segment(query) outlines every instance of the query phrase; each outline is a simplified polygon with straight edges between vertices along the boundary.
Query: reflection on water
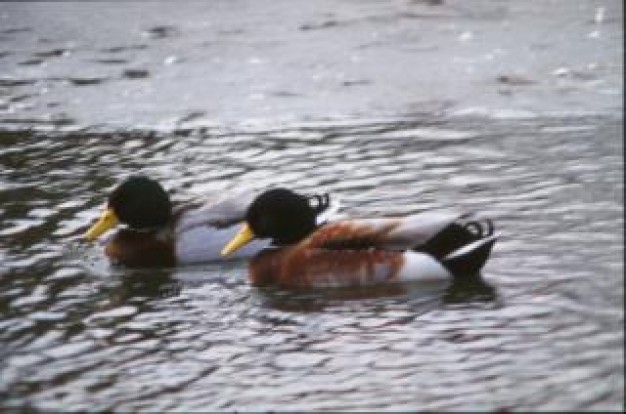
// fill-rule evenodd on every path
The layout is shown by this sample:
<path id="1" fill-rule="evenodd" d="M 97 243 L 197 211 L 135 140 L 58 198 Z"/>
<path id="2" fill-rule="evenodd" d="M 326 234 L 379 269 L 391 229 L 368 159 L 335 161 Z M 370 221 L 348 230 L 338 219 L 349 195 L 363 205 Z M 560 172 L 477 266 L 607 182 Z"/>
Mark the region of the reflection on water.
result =
<path id="1" fill-rule="evenodd" d="M 415 120 L 313 124 L 281 130 L 182 129 L 169 132 L 110 132 L 54 130 L 48 133 L 2 131 L 0 138 L 0 328 L 2 367 L 0 390 L 3 408 L 118 410 L 342 409 L 441 410 L 598 410 L 623 408 L 623 171 L 621 119 L 586 117 L 574 119 L 484 120 Z M 410 213 L 447 206 L 478 211 L 493 218 L 503 236 L 481 278 L 470 278 L 441 286 L 396 285 L 371 288 L 294 293 L 273 289 L 256 289 L 247 284 L 245 261 L 162 270 L 134 271 L 109 266 L 102 256 L 101 246 L 85 246 L 79 237 L 100 210 L 107 191 L 122 178 L 139 170 L 161 181 L 178 200 L 245 187 L 253 190 L 281 184 L 306 192 L 328 191 L 339 196 L 349 215 Z"/>

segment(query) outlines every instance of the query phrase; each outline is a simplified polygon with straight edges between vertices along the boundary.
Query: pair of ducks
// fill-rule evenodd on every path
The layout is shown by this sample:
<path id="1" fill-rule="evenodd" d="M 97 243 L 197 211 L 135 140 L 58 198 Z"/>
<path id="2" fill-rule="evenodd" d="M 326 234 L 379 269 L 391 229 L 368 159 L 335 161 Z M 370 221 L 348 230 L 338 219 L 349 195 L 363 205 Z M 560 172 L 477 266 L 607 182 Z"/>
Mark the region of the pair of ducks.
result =
<path id="1" fill-rule="evenodd" d="M 478 274 L 489 256 L 496 239 L 491 222 L 474 220 L 468 215 L 445 213 L 424 213 L 398 218 L 383 218 L 324 221 L 330 205 L 328 194 L 308 197 L 283 188 L 267 190 L 252 200 L 228 199 L 212 204 L 187 204 L 174 207 L 167 193 L 159 183 L 145 176 L 132 176 L 116 187 L 109 197 L 106 209 L 98 221 L 86 233 L 87 240 L 92 241 L 120 223 L 127 225 L 111 236 L 106 244 L 105 253 L 114 262 L 131 267 L 165 267 L 218 260 L 226 256 L 251 258 L 249 265 L 249 278 L 254 286 L 277 285 L 287 288 L 305 288 L 359 286 L 402 281 L 439 279 Z"/>

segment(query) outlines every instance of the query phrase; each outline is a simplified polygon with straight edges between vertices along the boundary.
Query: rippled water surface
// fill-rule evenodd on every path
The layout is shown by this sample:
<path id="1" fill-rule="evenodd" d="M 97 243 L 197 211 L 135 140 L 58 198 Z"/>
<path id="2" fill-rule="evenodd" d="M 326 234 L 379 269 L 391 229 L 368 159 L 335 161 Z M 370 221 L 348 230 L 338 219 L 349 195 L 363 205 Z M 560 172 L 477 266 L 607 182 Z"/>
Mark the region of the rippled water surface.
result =
<path id="1" fill-rule="evenodd" d="M 0 383 L 0 411 L 201 411 L 288 410 L 437 411 L 624 410 L 623 151 L 623 12 L 622 1 L 373 0 L 365 2 L 326 0 L 257 2 L 216 0 L 203 2 L 35 2 L 0 2 Z M 404 214 L 439 208 L 472 210 L 492 218 L 502 236 L 484 270 L 483 283 L 462 281 L 447 285 L 407 285 L 297 293 L 249 286 L 245 262 L 235 261 L 164 270 L 135 271 L 109 266 L 99 245 L 86 245 L 80 237 L 99 213 L 112 186 L 137 171 L 159 179 L 178 201 L 245 189 L 255 192 L 277 184 L 312 193 L 327 191 L 340 199 L 346 213 L 355 216 Z"/>
<path id="2" fill-rule="evenodd" d="M 0 137 L 0 274 L 2 359 L 1 406 L 57 410 L 227 410 L 231 409 L 476 410 L 581 410 L 624 409 L 623 311 L 623 151 L 621 117 L 591 117 L 502 120 L 445 118 L 357 121 L 302 124 L 279 130 L 201 128 L 166 132 L 4 131 Z M 409 213 L 438 207 L 455 207 L 478 211 L 492 217 L 503 235 L 484 271 L 485 286 L 402 286 L 357 290 L 335 290 L 303 294 L 252 288 L 247 282 L 244 261 L 159 271 L 132 271 L 108 266 L 99 247 L 84 245 L 79 237 L 101 208 L 107 191 L 121 178 L 139 170 L 158 179 L 179 199 L 244 188 L 255 190 L 283 184 L 307 192 L 326 190 L 340 197 L 347 213 L 356 215 Z"/>

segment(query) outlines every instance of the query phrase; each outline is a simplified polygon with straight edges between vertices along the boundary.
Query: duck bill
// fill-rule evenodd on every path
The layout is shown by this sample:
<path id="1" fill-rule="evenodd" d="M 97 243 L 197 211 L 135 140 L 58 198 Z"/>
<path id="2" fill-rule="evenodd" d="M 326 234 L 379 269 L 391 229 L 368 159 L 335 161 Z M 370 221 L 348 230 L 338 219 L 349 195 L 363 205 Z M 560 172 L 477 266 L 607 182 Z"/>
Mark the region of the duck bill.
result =
<path id="1" fill-rule="evenodd" d="M 85 238 L 90 242 L 98 238 L 104 233 L 109 230 L 115 227 L 119 222 L 117 215 L 110 209 L 106 209 L 102 214 L 99 219 L 85 234 Z"/>
<path id="2" fill-rule="evenodd" d="M 233 253 L 252 241 L 255 237 L 254 233 L 253 233 L 248 224 L 244 224 L 243 226 L 230 242 L 225 246 L 221 252 L 221 256 L 227 256 Z"/>

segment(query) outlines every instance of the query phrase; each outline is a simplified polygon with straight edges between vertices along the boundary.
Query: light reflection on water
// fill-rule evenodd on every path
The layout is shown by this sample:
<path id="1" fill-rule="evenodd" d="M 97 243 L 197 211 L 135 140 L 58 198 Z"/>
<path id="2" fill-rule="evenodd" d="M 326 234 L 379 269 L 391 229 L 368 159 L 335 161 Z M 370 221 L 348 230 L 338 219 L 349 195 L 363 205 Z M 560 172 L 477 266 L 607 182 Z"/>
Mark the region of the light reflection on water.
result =
<path id="1" fill-rule="evenodd" d="M 573 119 L 407 121 L 314 125 L 271 131 L 202 129 L 155 133 L 3 132 L 0 141 L 0 257 L 2 365 L 0 388 L 4 407 L 48 409 L 142 410 L 305 409 L 536 410 L 623 409 L 623 171 L 621 119 L 588 117 Z M 297 294 L 248 286 L 244 262 L 200 265 L 182 269 L 135 271 L 109 267 L 98 248 L 82 245 L 79 237 L 101 207 L 107 190 L 121 178 L 140 170 L 163 182 L 179 200 L 213 192 L 284 185 L 306 192 L 328 191 L 339 196 L 347 211 L 354 215 L 411 213 L 432 208 L 449 207 L 478 211 L 493 218 L 503 236 L 484 272 L 485 284 L 432 286 L 425 290 L 408 285 L 356 290 L 336 290 Z"/>

